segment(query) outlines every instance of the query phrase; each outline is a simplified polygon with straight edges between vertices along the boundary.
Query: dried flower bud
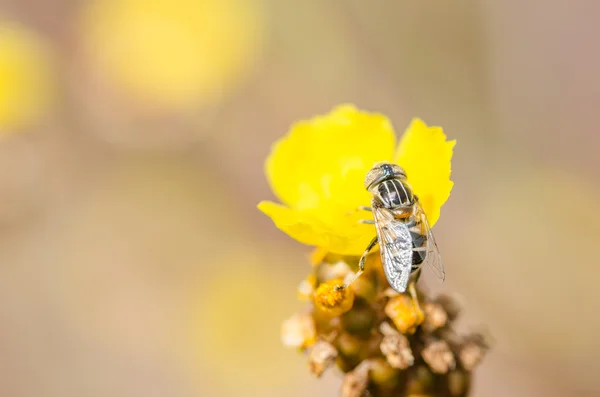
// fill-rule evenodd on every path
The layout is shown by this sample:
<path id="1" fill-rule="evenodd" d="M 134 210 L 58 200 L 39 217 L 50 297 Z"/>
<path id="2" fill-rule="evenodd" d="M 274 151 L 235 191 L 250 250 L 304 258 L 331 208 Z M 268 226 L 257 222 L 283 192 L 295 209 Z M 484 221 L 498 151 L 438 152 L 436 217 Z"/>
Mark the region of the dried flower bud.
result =
<path id="1" fill-rule="evenodd" d="M 469 374 L 464 372 L 460 370 L 455 370 L 447 373 L 448 385 L 448 389 L 451 395 L 457 397 L 466 395 L 468 391 L 470 384 Z"/>
<path id="2" fill-rule="evenodd" d="M 299 300 L 304 301 L 309 301 L 313 295 L 316 287 L 317 282 L 315 274 L 309 274 L 306 279 L 305 279 L 298 285 L 297 290 L 297 296 Z"/>
<path id="3" fill-rule="evenodd" d="M 423 309 L 425 316 L 422 326 L 423 330 L 427 332 L 432 332 L 446 325 L 448 317 L 444 308 L 441 304 L 432 302 L 428 302 L 423 304 Z"/>
<path id="4" fill-rule="evenodd" d="M 380 327 L 381 332 L 385 335 L 380 345 L 381 352 L 385 355 L 387 360 L 391 367 L 399 369 L 405 369 L 413 365 L 414 359 L 408 339 L 403 335 L 392 328 L 388 323 L 384 322 Z"/>
<path id="5" fill-rule="evenodd" d="M 455 367 L 455 360 L 453 355 L 447 342 L 443 340 L 434 340 L 426 344 L 421 354 L 426 363 L 429 365 L 433 372 L 440 374 L 444 374 Z"/>
<path id="6" fill-rule="evenodd" d="M 409 395 L 425 395 L 428 393 L 433 391 L 434 387 L 434 376 L 429 368 L 423 365 L 419 365 L 419 366 L 412 368 L 407 382 L 406 389 L 406 393 Z"/>
<path id="7" fill-rule="evenodd" d="M 383 336 L 378 332 L 374 332 L 367 340 L 362 342 L 360 351 L 359 356 L 361 360 L 366 360 L 371 358 L 377 356 L 381 355 L 380 346 Z"/>
<path id="8" fill-rule="evenodd" d="M 410 296 L 402 294 L 390 299 L 385 308 L 386 315 L 390 318 L 401 333 L 408 334 L 414 333 L 416 329 L 424 320 L 424 314 L 419 305 L 418 302 L 414 302 Z"/>
<path id="9" fill-rule="evenodd" d="M 459 315 L 461 310 L 461 306 L 457 300 L 457 299 L 449 295 L 442 294 L 437 297 L 435 301 L 443 307 L 446 313 L 449 322 L 454 321 Z"/>
<path id="10" fill-rule="evenodd" d="M 362 341 L 352 335 L 348 333 L 343 333 L 337 338 L 336 342 L 338 349 L 340 353 L 346 356 L 354 356 L 358 354 L 361 347 Z"/>
<path id="11" fill-rule="evenodd" d="M 483 338 L 479 335 L 474 335 L 467 338 L 462 345 L 458 354 L 460 362 L 464 369 L 468 371 L 472 371 L 483 359 L 488 349 L 488 347 Z"/>
<path id="12" fill-rule="evenodd" d="M 359 300 L 352 308 L 352 309 L 345 313 L 341 317 L 342 325 L 345 330 L 353 334 L 361 335 L 366 337 L 370 335 L 373 328 L 375 327 L 376 315 L 373 309 L 367 304 Z"/>
<path id="13" fill-rule="evenodd" d="M 335 279 L 344 279 L 352 273 L 350 266 L 346 263 L 342 261 L 340 261 L 333 263 L 323 263 L 318 267 L 316 276 L 319 281 L 323 282 Z"/>
<path id="14" fill-rule="evenodd" d="M 371 361 L 364 361 L 354 369 L 346 374 L 343 379 L 340 393 L 342 397 L 361 397 L 367 388 L 369 381 L 369 373 L 371 365 Z"/>
<path id="15" fill-rule="evenodd" d="M 316 308 L 325 313 L 331 316 L 337 316 L 348 311 L 352 307 L 354 300 L 354 293 L 350 288 L 338 289 L 337 287 L 343 284 L 343 280 L 338 278 L 322 283 L 317 289 L 314 294 L 314 303 Z"/>
<path id="16" fill-rule="evenodd" d="M 338 355 L 337 351 L 333 345 L 326 341 L 320 340 L 314 344 L 309 356 L 309 369 L 311 373 L 317 377 L 320 377 L 326 369 L 333 365 Z"/>
<path id="17" fill-rule="evenodd" d="M 370 373 L 370 378 L 373 383 L 380 385 L 391 386 L 395 386 L 398 381 L 397 375 L 398 371 L 392 367 L 387 361 L 382 358 L 376 358 L 371 360 Z"/>
<path id="18" fill-rule="evenodd" d="M 283 322 L 281 329 L 281 339 L 284 346 L 295 348 L 305 348 L 315 343 L 316 339 L 316 330 L 315 323 L 312 316 L 308 313 L 298 313 Z"/>

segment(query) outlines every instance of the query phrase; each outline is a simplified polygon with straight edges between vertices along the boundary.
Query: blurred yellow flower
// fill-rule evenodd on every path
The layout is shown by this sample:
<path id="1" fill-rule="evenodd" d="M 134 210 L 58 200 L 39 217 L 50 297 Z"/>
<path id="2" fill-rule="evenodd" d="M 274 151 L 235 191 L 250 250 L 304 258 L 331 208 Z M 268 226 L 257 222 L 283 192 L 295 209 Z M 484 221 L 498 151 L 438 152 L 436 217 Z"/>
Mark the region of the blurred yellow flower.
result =
<path id="1" fill-rule="evenodd" d="M 11 22 L 0 22 L 0 137 L 10 130 L 27 126 L 38 120 L 48 106 L 51 83 L 50 70 L 50 62 L 48 54 L 42 43 L 33 33 L 18 25 Z"/>
<path id="2" fill-rule="evenodd" d="M 419 119 L 414 119 L 406 130 L 397 148 L 394 130 L 388 118 L 380 114 L 361 111 L 352 105 L 344 104 L 333 109 L 330 113 L 295 123 L 287 135 L 274 144 L 272 151 L 266 162 L 266 174 L 272 189 L 283 205 L 268 201 L 259 202 L 258 208 L 272 219 L 276 226 L 300 242 L 322 248 L 327 251 L 345 255 L 360 255 L 375 234 L 372 225 L 359 224 L 358 219 L 368 219 L 368 213 L 356 211 L 359 206 L 369 206 L 371 197 L 363 185 L 363 179 L 373 165 L 381 161 L 396 162 L 406 170 L 408 180 L 421 202 L 431 226 L 438 220 L 441 207 L 448 198 L 454 182 L 450 180 L 452 152 L 456 141 L 448 141 L 441 127 L 429 127 Z"/>
<path id="3" fill-rule="evenodd" d="M 83 13 L 81 24 L 83 42 L 90 57 L 97 62 L 106 73 L 138 100 L 148 100 L 163 106 L 178 106 L 187 104 L 212 102 L 234 85 L 251 66 L 262 42 L 264 26 L 258 0 L 95 0 Z"/>
<path id="4" fill-rule="evenodd" d="M 306 346 L 314 342 L 314 325 L 297 318 L 282 329 L 279 323 L 294 306 L 293 302 L 280 298 L 289 294 L 292 283 L 278 277 L 266 266 L 260 265 L 273 259 L 252 254 L 246 250 L 243 256 L 219 259 L 217 266 L 228 271 L 206 276 L 192 293 L 190 300 L 188 325 L 181 331 L 185 333 L 183 348 L 190 361 L 192 376 L 197 377 L 198 369 L 216 384 L 240 394 L 241 389 L 261 387 L 265 379 L 272 377 L 270 387 L 278 387 L 289 382 L 295 375 L 290 366 L 300 369 L 301 365 L 281 349 L 279 343 L 282 337 L 290 347 L 300 338 Z M 235 382 L 231 382 L 231 374 L 236 374 Z M 284 338 L 280 331 L 288 333 Z"/>

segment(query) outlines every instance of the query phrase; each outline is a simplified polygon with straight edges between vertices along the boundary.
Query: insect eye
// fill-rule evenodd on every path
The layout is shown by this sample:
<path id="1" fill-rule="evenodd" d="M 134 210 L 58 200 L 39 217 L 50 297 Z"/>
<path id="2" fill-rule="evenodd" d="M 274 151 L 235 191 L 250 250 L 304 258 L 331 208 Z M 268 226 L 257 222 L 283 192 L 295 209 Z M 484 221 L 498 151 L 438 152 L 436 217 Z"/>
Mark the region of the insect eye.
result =
<path id="1" fill-rule="evenodd" d="M 379 168 L 372 168 L 367 174 L 364 181 L 364 186 L 367 190 L 368 189 L 370 185 L 374 183 L 380 177 L 381 173 L 381 172 Z"/>

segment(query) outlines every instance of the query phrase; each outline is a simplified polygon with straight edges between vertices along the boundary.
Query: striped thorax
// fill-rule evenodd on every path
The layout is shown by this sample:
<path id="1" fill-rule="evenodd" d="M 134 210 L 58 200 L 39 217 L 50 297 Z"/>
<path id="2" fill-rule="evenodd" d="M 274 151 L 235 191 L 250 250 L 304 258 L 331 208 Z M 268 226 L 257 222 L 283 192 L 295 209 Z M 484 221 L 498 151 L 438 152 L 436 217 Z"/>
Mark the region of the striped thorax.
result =
<path id="1" fill-rule="evenodd" d="M 401 210 L 394 212 L 404 213 L 412 212 L 412 207 L 415 201 L 414 195 L 410 186 L 406 180 L 406 175 L 403 169 L 397 165 L 384 163 L 373 168 L 367 175 L 365 179 L 365 186 L 374 197 L 378 199 L 382 206 L 390 210 Z"/>

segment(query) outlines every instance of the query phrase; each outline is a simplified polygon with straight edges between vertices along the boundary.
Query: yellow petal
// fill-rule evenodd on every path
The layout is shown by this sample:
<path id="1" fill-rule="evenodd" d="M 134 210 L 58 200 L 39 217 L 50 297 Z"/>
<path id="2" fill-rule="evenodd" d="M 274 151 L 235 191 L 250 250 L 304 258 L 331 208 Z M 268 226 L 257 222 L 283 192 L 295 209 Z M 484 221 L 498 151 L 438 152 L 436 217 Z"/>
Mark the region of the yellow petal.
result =
<path id="1" fill-rule="evenodd" d="M 319 116 L 294 124 L 287 135 L 274 144 L 272 151 L 266 162 L 266 173 L 273 191 L 282 202 L 296 209 L 318 208 L 324 201 L 335 200 L 349 202 L 348 198 L 359 196 L 359 200 L 368 197 L 362 185 L 362 179 L 375 162 L 392 159 L 395 143 L 395 135 L 391 124 L 385 116 L 379 114 L 360 111 L 352 105 L 339 105 L 328 114 Z M 347 198 L 333 197 L 332 184 L 342 188 Z M 347 180 L 348 173 L 358 173 L 360 184 L 353 180 L 351 185 Z"/>
<path id="2" fill-rule="evenodd" d="M 270 217 L 278 228 L 300 242 L 308 245 L 321 246 L 327 245 L 326 236 L 317 229 L 315 223 L 306 222 L 303 218 L 302 214 L 285 206 L 269 201 L 263 201 L 258 204 L 258 209 Z"/>
<path id="3" fill-rule="evenodd" d="M 454 183 L 450 180 L 451 172 L 451 161 L 456 140 L 448 141 L 441 127 L 429 127 L 421 120 L 415 117 L 404 133 L 399 145 L 395 161 L 405 169 L 408 181 L 419 198 L 431 227 L 436 223 L 440 215 L 440 208 L 447 201 Z"/>
<path id="4" fill-rule="evenodd" d="M 298 241 L 305 244 L 324 248 L 327 252 L 338 253 L 344 255 L 360 255 L 376 233 L 373 225 L 359 225 L 356 214 L 347 215 L 342 218 L 336 229 L 323 225 L 318 217 L 307 212 L 300 212 L 270 201 L 263 201 L 258 204 L 258 209 L 271 218 L 276 227 Z"/>

